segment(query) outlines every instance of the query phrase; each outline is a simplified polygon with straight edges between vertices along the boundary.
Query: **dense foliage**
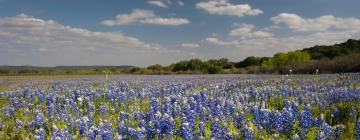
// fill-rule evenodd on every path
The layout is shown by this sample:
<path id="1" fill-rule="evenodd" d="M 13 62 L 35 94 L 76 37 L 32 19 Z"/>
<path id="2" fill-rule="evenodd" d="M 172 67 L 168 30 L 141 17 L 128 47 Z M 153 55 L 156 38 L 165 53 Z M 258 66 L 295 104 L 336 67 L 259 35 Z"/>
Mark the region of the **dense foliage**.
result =
<path id="1" fill-rule="evenodd" d="M 310 48 L 306 48 L 301 51 L 306 52 L 310 54 L 311 58 L 318 60 L 326 58 L 330 58 L 331 59 L 340 56 L 348 55 L 352 53 L 360 53 L 360 40 L 356 40 L 350 39 L 346 41 L 346 42 L 338 44 L 327 46 L 315 46 Z"/>
<path id="2" fill-rule="evenodd" d="M 5 139 L 35 139 L 39 140 L 50 139 L 88 139 L 92 140 L 99 139 L 107 140 L 118 139 L 183 139 L 187 140 L 198 139 L 211 139 L 222 140 L 243 139 L 247 140 L 258 139 L 315 139 L 319 140 L 334 139 L 343 139 L 354 140 L 360 138 L 360 74 L 354 73 L 343 75 L 291 75 L 287 76 L 275 75 L 227 75 L 205 76 L 131 76 L 113 77 L 106 80 L 98 78 L 76 79 L 53 81 L 34 81 L 20 84 L 17 89 L 0 92 L 0 138 Z M 0 85 L 7 85 L 7 81 L 1 81 Z"/>
<path id="3" fill-rule="evenodd" d="M 129 66 L 115 67 L 117 66 L 79 67 L 60 67 L 48 68 L 26 67 L 0 67 L 0 75 L 23 75 L 32 74 L 36 75 L 43 74 L 103 74 L 105 71 L 114 74 L 206 74 L 229 73 L 289 73 L 290 68 L 295 73 L 315 73 L 317 68 L 322 73 L 360 72 L 360 61 L 355 61 L 360 59 L 360 40 L 349 39 L 349 40 L 343 43 L 327 46 L 316 46 L 300 50 L 285 53 L 281 52 L 276 54 L 272 57 L 258 57 L 250 56 L 239 62 L 232 62 L 225 58 L 203 61 L 199 59 L 192 59 L 175 63 L 168 66 L 164 66 L 157 64 L 142 68 Z"/>

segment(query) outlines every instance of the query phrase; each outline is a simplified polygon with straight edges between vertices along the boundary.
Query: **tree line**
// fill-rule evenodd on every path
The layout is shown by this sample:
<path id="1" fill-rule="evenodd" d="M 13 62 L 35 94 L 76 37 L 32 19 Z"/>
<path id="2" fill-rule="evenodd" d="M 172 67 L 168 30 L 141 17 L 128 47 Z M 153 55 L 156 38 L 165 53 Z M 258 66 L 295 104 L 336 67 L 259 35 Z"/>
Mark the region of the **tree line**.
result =
<path id="1" fill-rule="evenodd" d="M 198 59 L 193 59 L 181 61 L 165 66 L 158 64 L 148 66 L 143 68 L 130 66 L 122 67 L 111 66 L 101 67 L 82 67 L 72 68 L 52 67 L 54 68 L 18 67 L 14 68 L 10 67 L 0 67 L 0 75 L 21 75 L 56 74 L 102 74 L 106 72 L 114 74 L 220 74 L 257 73 L 255 74 L 264 73 L 272 73 L 282 74 L 289 73 L 290 69 L 294 73 L 313 73 L 317 70 L 323 73 L 360 72 L 360 40 L 349 39 L 345 42 L 337 44 L 317 46 L 289 52 L 281 52 L 277 53 L 272 57 L 260 57 L 250 56 L 239 62 L 233 62 L 225 58 L 217 59 L 212 59 L 205 61 Z"/>

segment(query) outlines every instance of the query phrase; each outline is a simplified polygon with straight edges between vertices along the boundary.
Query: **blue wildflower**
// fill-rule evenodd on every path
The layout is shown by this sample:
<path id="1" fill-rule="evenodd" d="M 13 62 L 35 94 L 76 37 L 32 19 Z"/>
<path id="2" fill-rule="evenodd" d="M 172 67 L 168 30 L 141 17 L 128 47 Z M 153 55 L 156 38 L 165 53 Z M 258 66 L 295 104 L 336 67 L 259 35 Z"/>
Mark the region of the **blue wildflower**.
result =
<path id="1" fill-rule="evenodd" d="M 41 129 L 36 130 L 35 135 L 35 139 L 38 140 L 45 140 L 45 134 L 46 134 L 43 128 L 39 128 Z"/>

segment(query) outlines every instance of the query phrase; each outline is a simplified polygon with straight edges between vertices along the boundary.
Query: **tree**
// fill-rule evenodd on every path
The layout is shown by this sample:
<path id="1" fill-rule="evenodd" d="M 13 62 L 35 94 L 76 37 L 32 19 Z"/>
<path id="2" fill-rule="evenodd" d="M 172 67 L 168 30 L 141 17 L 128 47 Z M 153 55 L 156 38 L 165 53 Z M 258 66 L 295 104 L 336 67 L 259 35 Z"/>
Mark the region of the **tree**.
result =
<path id="1" fill-rule="evenodd" d="M 199 59 L 191 59 L 188 63 L 187 71 L 188 70 L 192 70 L 190 71 L 198 70 L 202 70 L 203 64 L 203 62 Z"/>
<path id="2" fill-rule="evenodd" d="M 163 70 L 163 66 L 159 64 L 154 64 L 156 65 L 151 65 L 146 68 L 152 70 L 154 71 L 157 71 L 158 72 Z"/>
<path id="3" fill-rule="evenodd" d="M 207 73 L 210 74 L 216 74 L 221 72 L 222 70 L 222 68 L 221 67 L 216 65 L 208 64 L 207 67 Z"/>
<path id="4" fill-rule="evenodd" d="M 186 71 L 188 68 L 187 64 L 188 66 L 188 61 L 181 61 L 176 63 L 175 63 L 172 70 L 173 72 L 182 71 Z"/>
<path id="5" fill-rule="evenodd" d="M 289 65 L 297 63 L 301 63 L 305 62 L 310 61 L 311 57 L 308 53 L 299 51 L 293 51 L 295 52 L 283 53 L 278 53 L 274 55 L 274 57 L 266 62 L 266 65 L 274 65 L 278 67 L 286 66 Z"/>
<path id="6" fill-rule="evenodd" d="M 252 56 L 245 58 L 244 60 L 239 62 L 235 64 L 235 67 L 239 68 L 242 67 L 244 67 L 242 68 L 250 66 L 259 65 L 260 63 L 260 58 Z"/>

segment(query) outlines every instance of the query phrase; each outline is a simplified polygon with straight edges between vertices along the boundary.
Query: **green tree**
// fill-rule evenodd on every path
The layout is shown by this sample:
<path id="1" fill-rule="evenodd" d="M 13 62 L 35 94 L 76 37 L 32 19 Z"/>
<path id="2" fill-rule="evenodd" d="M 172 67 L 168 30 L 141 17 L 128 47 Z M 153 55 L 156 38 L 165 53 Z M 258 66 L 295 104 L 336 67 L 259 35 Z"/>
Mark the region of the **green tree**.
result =
<path id="1" fill-rule="evenodd" d="M 188 61 L 182 61 L 175 63 L 172 70 L 173 72 L 182 71 L 186 71 L 188 68 Z"/>
<path id="2" fill-rule="evenodd" d="M 250 66 L 259 65 L 260 63 L 260 58 L 252 56 L 245 58 L 244 60 L 239 62 L 235 64 L 235 67 L 239 68 L 242 67 L 244 67 L 242 68 Z"/>
<path id="3" fill-rule="evenodd" d="M 221 72 L 222 70 L 222 68 L 221 67 L 216 65 L 209 64 L 207 65 L 207 69 L 206 69 L 208 74 L 216 74 Z"/>
<path id="4" fill-rule="evenodd" d="M 159 64 L 154 64 L 156 65 L 151 65 L 146 68 L 148 69 L 159 72 L 163 70 L 163 66 Z"/>
<path id="5" fill-rule="evenodd" d="M 266 62 L 265 61 L 265 65 L 274 65 L 278 67 L 285 66 L 297 63 L 307 62 L 310 61 L 311 57 L 308 53 L 299 51 L 293 51 L 295 52 L 283 53 L 278 53 L 274 55 L 274 57 Z"/>

